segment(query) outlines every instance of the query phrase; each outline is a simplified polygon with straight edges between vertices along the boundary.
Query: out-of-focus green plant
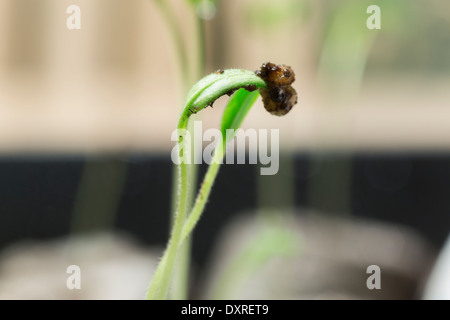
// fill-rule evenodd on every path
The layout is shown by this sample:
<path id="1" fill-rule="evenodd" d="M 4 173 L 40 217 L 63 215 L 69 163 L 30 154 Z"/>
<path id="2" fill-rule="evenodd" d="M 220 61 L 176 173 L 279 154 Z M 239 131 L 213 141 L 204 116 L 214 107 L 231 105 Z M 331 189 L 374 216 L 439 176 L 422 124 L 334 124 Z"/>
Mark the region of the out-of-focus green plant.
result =
<path id="1" fill-rule="evenodd" d="M 327 0 L 323 19 L 320 45 L 317 49 L 318 63 L 318 78 L 323 91 L 324 107 L 345 107 L 356 97 L 360 89 L 370 56 L 376 42 L 384 34 L 399 35 L 409 19 L 411 1 L 403 0 L 394 1 L 386 0 L 373 1 L 367 0 L 349 0 L 335 1 Z M 311 182 L 309 188 L 309 202 L 315 207 L 324 211 L 332 210 L 344 213 L 350 212 L 350 179 L 351 161 L 348 155 L 343 154 L 339 161 L 329 165 L 321 160 L 322 155 L 313 155 L 311 163 L 311 171 L 320 170 L 326 174 L 316 176 Z M 371 16 L 367 12 L 367 8 L 375 3 L 381 10 L 381 30 L 371 30 L 367 28 L 367 19 Z M 330 125 L 324 122 L 320 129 L 325 135 Z M 323 199 L 324 192 L 330 195 L 325 202 Z"/>
<path id="2" fill-rule="evenodd" d="M 318 72 L 321 81 L 326 86 L 325 90 L 332 90 L 346 96 L 355 95 L 361 83 L 370 53 L 377 38 L 386 31 L 398 35 L 408 19 L 408 14 L 411 5 L 409 1 L 400 0 L 396 1 L 382 0 L 375 2 L 367 0 L 344 0 L 329 7 L 324 26 L 322 46 L 320 52 L 319 68 Z M 377 4 L 381 9 L 381 30 L 369 30 L 366 26 L 366 22 L 369 16 L 366 9 L 372 4 Z"/>
<path id="3" fill-rule="evenodd" d="M 244 11 L 245 17 L 244 23 L 251 28 L 267 33 L 279 33 L 281 28 L 283 32 L 288 31 L 285 29 L 300 24 L 307 20 L 310 10 L 310 0 L 291 0 L 281 1 L 259 0 L 248 3 L 248 4 Z"/>
<path id="4" fill-rule="evenodd" d="M 267 219 L 259 219 L 261 223 L 256 233 L 247 243 L 243 244 L 238 254 L 232 260 L 221 276 L 217 279 L 211 295 L 211 299 L 232 299 L 236 297 L 234 294 L 239 288 L 245 285 L 245 281 L 266 264 L 274 257 L 295 257 L 299 252 L 299 238 L 296 234 L 278 223 Z"/>

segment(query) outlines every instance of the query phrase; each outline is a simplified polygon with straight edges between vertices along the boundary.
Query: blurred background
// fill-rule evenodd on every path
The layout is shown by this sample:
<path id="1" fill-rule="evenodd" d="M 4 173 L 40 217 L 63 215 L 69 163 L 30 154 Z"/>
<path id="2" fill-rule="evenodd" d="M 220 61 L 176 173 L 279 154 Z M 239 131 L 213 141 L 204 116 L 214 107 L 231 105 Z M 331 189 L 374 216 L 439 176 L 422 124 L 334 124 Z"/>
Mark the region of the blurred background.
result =
<path id="1" fill-rule="evenodd" d="M 295 71 L 299 102 L 287 116 L 280 118 L 269 115 L 258 100 L 246 119 L 242 128 L 280 129 L 281 160 L 278 175 L 260 177 L 258 165 L 223 165 L 201 221 L 194 232 L 190 298 L 294 299 L 299 298 L 385 299 L 444 298 L 446 294 L 434 295 L 437 281 L 427 281 L 442 259 L 450 223 L 450 4 L 439 0 L 314 0 L 183 0 L 1 0 L 0 7 L 0 249 L 0 298 L 101 299 L 141 299 L 169 234 L 173 166 L 169 155 L 174 145 L 170 138 L 188 89 L 203 76 L 220 68 L 243 68 L 255 70 L 265 61 L 291 65 Z M 200 115 L 204 129 L 218 126 L 226 97 Z M 66 289 L 66 267 L 71 264 L 81 265 L 83 277 L 81 290 Z M 382 290 L 368 290 L 366 267 L 375 264 L 381 267 Z M 367 29 L 368 7 L 375 4 L 381 8 L 381 30 Z M 81 8 L 81 29 L 69 30 L 66 26 L 70 4 Z M 200 180 L 207 167 L 200 165 Z"/>

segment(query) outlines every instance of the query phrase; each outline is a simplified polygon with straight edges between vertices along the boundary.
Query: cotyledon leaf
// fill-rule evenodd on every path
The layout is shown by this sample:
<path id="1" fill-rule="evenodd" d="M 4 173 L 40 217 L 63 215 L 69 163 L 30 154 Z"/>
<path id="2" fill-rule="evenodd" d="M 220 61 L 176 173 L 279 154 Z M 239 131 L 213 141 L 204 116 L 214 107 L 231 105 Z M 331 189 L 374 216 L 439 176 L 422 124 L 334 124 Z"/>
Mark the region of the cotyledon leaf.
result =
<path id="1" fill-rule="evenodd" d="M 187 96 L 185 107 L 181 116 L 179 128 L 184 127 L 190 115 L 199 111 L 208 106 L 223 95 L 231 92 L 234 90 L 245 87 L 248 88 L 254 85 L 254 89 L 266 87 L 265 81 L 263 80 L 252 71 L 241 69 L 229 69 L 227 70 L 220 70 L 205 77 L 195 84 L 189 92 Z"/>
<path id="2" fill-rule="evenodd" d="M 221 130 L 223 138 L 232 139 L 235 135 L 227 137 L 226 132 L 227 129 L 235 130 L 239 128 L 248 112 L 255 102 L 259 95 L 259 92 L 257 91 L 250 92 L 244 89 L 239 89 L 231 98 L 226 108 L 222 117 Z"/>

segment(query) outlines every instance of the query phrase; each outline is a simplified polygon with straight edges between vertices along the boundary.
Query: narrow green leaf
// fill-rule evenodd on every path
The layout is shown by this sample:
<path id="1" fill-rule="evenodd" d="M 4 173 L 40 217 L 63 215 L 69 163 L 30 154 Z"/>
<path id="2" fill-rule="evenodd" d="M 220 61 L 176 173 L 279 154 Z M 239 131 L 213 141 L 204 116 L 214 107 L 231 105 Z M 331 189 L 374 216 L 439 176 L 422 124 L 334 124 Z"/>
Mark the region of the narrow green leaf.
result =
<path id="1" fill-rule="evenodd" d="M 222 134 L 225 139 L 226 135 L 226 130 L 231 129 L 235 130 L 239 128 L 248 112 L 255 102 L 259 95 L 259 92 L 257 91 L 250 92 L 244 89 L 239 89 L 231 98 L 224 112 L 222 119 L 221 128 Z M 229 140 L 234 137 L 228 137 Z"/>

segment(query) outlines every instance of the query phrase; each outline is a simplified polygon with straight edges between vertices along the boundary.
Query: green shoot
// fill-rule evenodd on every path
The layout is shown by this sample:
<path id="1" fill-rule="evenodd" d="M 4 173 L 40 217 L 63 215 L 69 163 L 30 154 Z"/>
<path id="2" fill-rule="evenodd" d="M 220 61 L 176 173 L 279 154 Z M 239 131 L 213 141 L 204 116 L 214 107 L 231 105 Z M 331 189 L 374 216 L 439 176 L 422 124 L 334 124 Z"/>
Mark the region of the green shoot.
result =
<path id="1" fill-rule="evenodd" d="M 178 155 L 181 160 L 179 167 L 178 193 L 179 194 L 175 219 L 167 248 L 156 270 L 147 294 L 147 299 L 166 299 L 170 285 L 173 270 L 178 251 L 184 241 L 188 238 L 201 216 L 210 193 L 224 155 L 227 141 L 233 138 L 233 136 L 227 136 L 227 129 L 238 129 L 242 123 L 249 110 L 259 95 L 256 89 L 275 88 L 274 82 L 266 81 L 254 72 L 241 69 L 230 69 L 228 70 L 220 70 L 205 77 L 195 84 L 189 92 L 187 97 L 185 106 L 181 114 L 177 128 L 179 137 L 178 144 Z M 184 139 L 188 125 L 190 116 L 213 104 L 215 100 L 226 94 L 233 94 L 226 108 L 222 119 L 221 130 L 223 134 L 223 140 L 218 143 L 215 148 L 212 162 L 208 169 L 192 209 L 187 216 L 188 191 L 187 164 L 183 161 Z M 276 87 L 278 93 L 288 89 L 293 90 L 289 83 L 289 88 L 284 84 Z M 285 106 L 286 102 L 281 98 L 280 105 Z M 281 65 L 272 70 L 280 71 Z M 263 74 L 267 77 L 271 75 Z M 293 105 L 289 105 L 289 110 Z"/>

